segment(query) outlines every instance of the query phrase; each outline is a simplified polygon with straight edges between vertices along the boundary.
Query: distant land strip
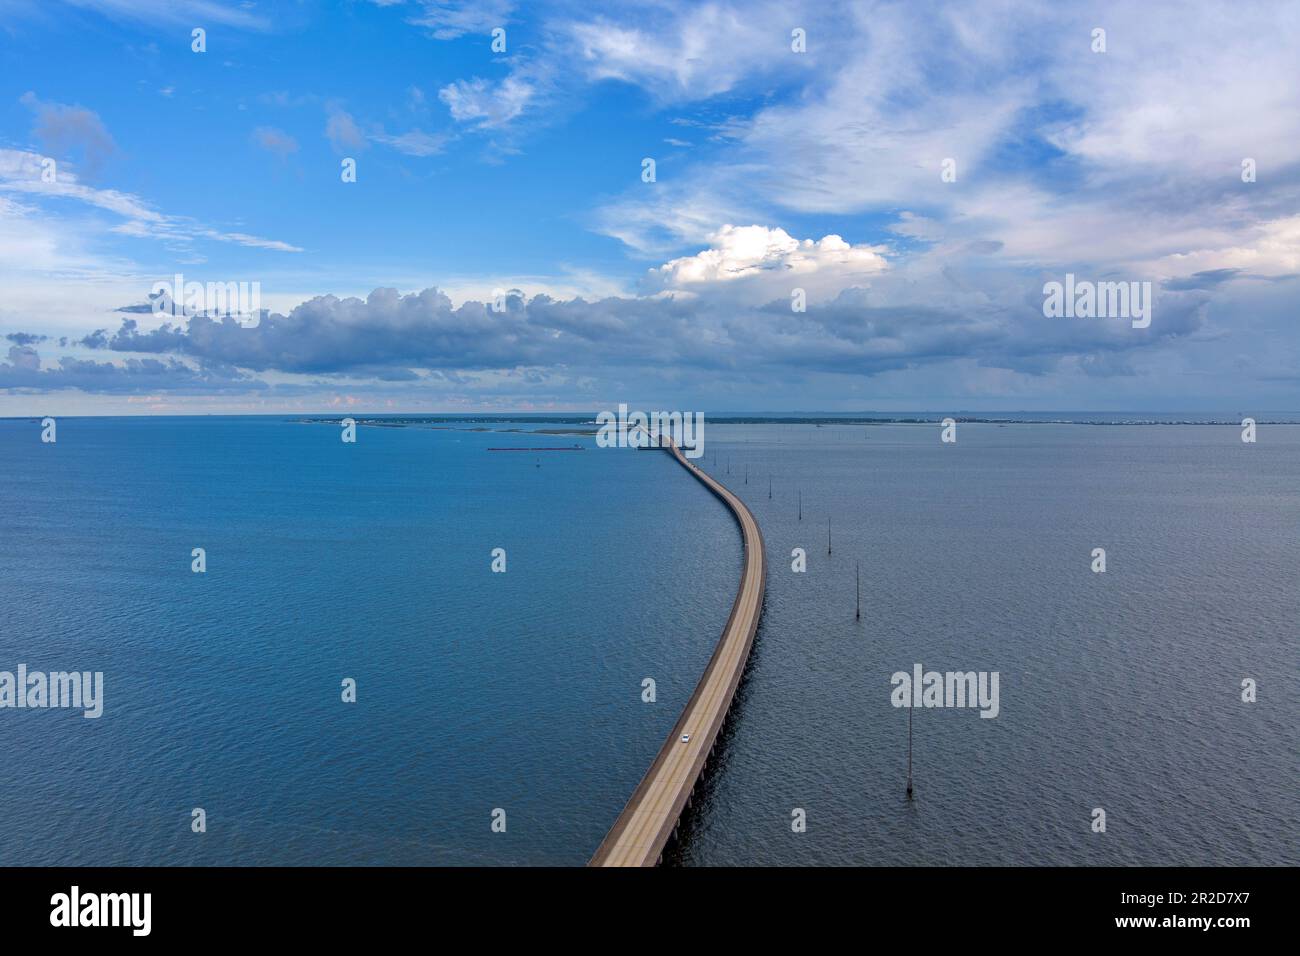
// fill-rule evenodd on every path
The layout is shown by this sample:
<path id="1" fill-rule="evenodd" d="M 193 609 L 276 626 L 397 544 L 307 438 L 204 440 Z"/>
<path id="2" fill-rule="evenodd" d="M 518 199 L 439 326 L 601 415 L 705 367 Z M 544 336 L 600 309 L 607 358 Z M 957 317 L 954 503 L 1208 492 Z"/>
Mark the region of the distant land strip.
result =
<path id="1" fill-rule="evenodd" d="M 1300 425 L 1300 412 L 1279 411 L 1243 412 L 1236 414 L 1217 413 L 1201 415 L 1190 413 L 1169 413 L 1163 417 L 1149 417 L 1162 413 L 1044 412 L 1041 417 L 1025 417 L 1028 413 L 915 413 L 890 415 L 866 413 L 836 415 L 704 414 L 709 425 L 806 425 L 835 426 L 934 425 L 949 417 L 959 423 L 1008 425 L 1072 425 L 1127 426 L 1178 425 L 1235 426 L 1248 416 L 1259 425 Z M 534 429 L 536 434 L 595 435 L 598 429 L 593 415 L 533 415 L 522 413 L 512 416 L 439 415 L 417 416 L 350 416 L 360 425 L 392 427 L 412 426 L 448 430 L 492 431 L 528 433 L 528 429 L 490 427 L 497 425 L 540 425 L 567 426 L 559 429 Z M 303 423 L 339 424 L 341 417 L 288 419 Z M 29 421 L 40 421 L 36 418 L 23 417 Z"/>

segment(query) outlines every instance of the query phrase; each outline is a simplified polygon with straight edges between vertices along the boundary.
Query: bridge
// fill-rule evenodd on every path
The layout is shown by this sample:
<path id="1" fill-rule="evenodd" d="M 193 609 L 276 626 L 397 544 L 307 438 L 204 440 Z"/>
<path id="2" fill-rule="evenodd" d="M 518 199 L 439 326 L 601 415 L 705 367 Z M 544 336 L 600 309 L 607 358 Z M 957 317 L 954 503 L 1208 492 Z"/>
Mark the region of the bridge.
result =
<path id="1" fill-rule="evenodd" d="M 660 445 L 727 506 L 739 525 L 743 541 L 744 565 L 736 597 L 719 641 L 700 680 L 678 720 L 629 801 L 591 859 L 589 866 L 654 866 L 661 860 L 664 848 L 677 831 L 681 815 L 691 804 L 691 796 L 710 759 L 745 668 L 762 610 L 766 573 L 766 561 L 761 530 L 749 510 L 737 496 L 686 458 L 675 442 L 665 436 Z"/>

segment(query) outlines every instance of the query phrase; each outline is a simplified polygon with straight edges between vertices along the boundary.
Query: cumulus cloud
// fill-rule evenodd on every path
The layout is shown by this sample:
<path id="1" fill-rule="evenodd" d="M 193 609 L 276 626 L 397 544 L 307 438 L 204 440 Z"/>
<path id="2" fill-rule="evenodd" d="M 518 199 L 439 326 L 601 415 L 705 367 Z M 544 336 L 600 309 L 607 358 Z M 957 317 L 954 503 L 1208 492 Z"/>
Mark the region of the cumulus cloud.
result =
<path id="1" fill-rule="evenodd" d="M 692 370 L 789 379 L 791 375 L 831 373 L 864 376 L 964 359 L 1036 375 L 1062 362 L 1090 356 L 1132 354 L 1199 332 L 1204 326 L 1204 300 L 1196 293 L 1165 293 L 1157 304 L 1158 321 L 1148 330 L 1132 330 L 1127 322 L 1047 320 L 1042 316 L 1041 279 L 1027 276 L 1011 295 L 981 296 L 951 279 L 945 295 L 921 295 L 903 279 L 881 288 L 849 287 L 810 303 L 805 313 L 792 312 L 788 293 L 760 304 L 744 304 L 729 296 L 663 294 L 607 297 L 593 301 L 510 294 L 503 312 L 472 300 L 456 306 L 437 288 L 406 295 L 378 288 L 365 299 L 321 296 L 303 303 L 286 314 L 271 313 L 256 327 L 200 316 L 146 330 L 130 317 L 114 333 L 103 329 L 79 341 L 81 347 L 137 355 L 171 355 L 206 366 L 273 373 L 410 381 L 454 373 L 542 373 L 562 370 L 603 380 L 623 368 L 641 368 L 671 354 L 673 374 Z M 736 269 L 728 271 L 716 255 L 665 265 L 665 275 L 692 275 L 696 286 L 724 288 L 786 270 L 796 261 L 808 277 L 847 265 L 884 277 L 878 253 L 829 237 L 818 242 L 793 240 L 783 230 L 752 230 L 721 244 Z M 1112 360 L 1092 363 L 1091 375 L 1124 365 Z"/>
<path id="2" fill-rule="evenodd" d="M 148 330 L 130 320 L 82 340 L 81 347 L 257 374 L 362 378 L 413 384 L 509 378 L 514 386 L 618 380 L 635 365 L 679 381 L 751 376 L 759 395 L 773 382 L 837 375 L 967 385 L 993 393 L 1054 375 L 1137 381 L 1153 367 L 1178 387 L 1214 381 L 1230 330 L 1251 330 L 1233 340 L 1235 375 L 1283 380 L 1296 361 L 1292 315 L 1300 261 L 1300 83 L 1290 61 L 1300 40 L 1300 19 L 1292 7 L 1253 5 L 1225 12 L 1211 4 L 1111 3 L 1088 9 L 1024 0 L 1005 0 L 993 16 L 976 16 L 960 4 L 794 4 L 713 0 L 691 6 L 664 0 L 652 13 L 618 3 L 590 12 L 570 3 L 538 15 L 523 46 L 513 34 L 501 76 L 460 78 L 437 93 L 453 120 L 497 140 L 587 82 L 635 84 L 657 105 L 672 104 L 680 127 L 700 131 L 698 148 L 662 159 L 659 184 L 604 198 L 589 221 L 640 257 L 638 295 L 512 297 L 504 314 L 433 288 L 407 295 L 381 288 L 362 299 L 319 296 L 249 329 L 204 318 Z M 1041 286 L 1068 271 L 1095 281 L 1152 280 L 1157 290 L 1152 328 L 1136 331 L 1123 322 L 1045 319 Z M 442 40 L 468 35 L 479 44 L 511 14 L 508 5 L 429 2 L 401 11 Z M 124 218 L 120 231 L 144 235 L 201 234 L 129 195 L 90 189 L 73 177 L 64 193 Z M 335 149 L 370 139 L 411 155 L 431 155 L 445 140 L 419 129 L 391 134 L 336 112 L 326 128 Z M 37 197 L 53 190 L 35 184 L 29 155 L 20 174 L 0 175 L 0 189 Z M 1090 29 L 1103 21 L 1110 38 L 1106 55 L 1089 50 Z M 0 195 L 0 251 L 6 241 L 5 219 L 27 214 Z M 789 28 L 808 27 L 808 53 L 789 51 Z M 1259 160 L 1259 181 L 1242 183 L 1239 162 L 1249 155 Z M 807 313 L 790 311 L 794 285 L 809 292 Z M 13 374 L 32 374 L 27 352 L 10 357 Z M 943 160 L 955 160 L 956 181 L 940 179 Z"/>
<path id="3" fill-rule="evenodd" d="M 748 116 L 733 118 L 719 149 L 682 169 L 652 194 L 642 189 L 614 199 L 594 218 L 598 228 L 640 252 L 697 240 L 724 222 L 778 220 L 790 215 L 909 213 L 894 232 L 921 243 L 949 240 L 945 253 L 977 248 L 1014 268 L 1030 265 L 1115 267 L 1167 276 L 1228 267 L 1278 274 L 1293 272 L 1294 242 L 1284 227 L 1261 233 L 1260 223 L 1290 218 L 1300 197 L 1300 83 L 1290 61 L 1300 38 L 1300 18 L 1294 9 L 1262 4 L 1227 13 L 1212 4 L 1105 4 L 1098 10 L 1019 0 L 1001 5 L 998 17 L 974 17 L 959 5 L 859 4 L 835 8 L 835 29 L 809 29 L 809 50 L 824 53 L 797 95 L 773 97 Z M 621 77 L 655 91 L 685 87 L 708 93 L 708 79 L 691 84 L 689 71 L 707 67 L 728 55 L 701 42 L 698 60 L 668 56 L 680 79 L 647 55 L 644 70 L 616 65 L 633 51 L 681 50 L 692 28 L 669 15 L 638 25 L 611 12 L 620 29 L 592 43 L 598 59 Z M 1091 29 L 1103 20 L 1110 40 L 1105 55 L 1090 51 Z M 1262 173 L 1256 183 L 1241 183 L 1241 160 L 1255 157 Z M 741 4 L 711 4 L 715 18 L 744 13 Z M 939 178 L 944 159 L 955 161 L 956 181 Z"/>
<path id="4" fill-rule="evenodd" d="M 40 361 L 38 351 L 30 346 L 16 345 L 10 348 L 8 353 L 9 365 L 15 371 L 27 371 L 40 370 Z"/>
<path id="5" fill-rule="evenodd" d="M 15 333 L 10 333 L 5 336 L 7 340 L 14 343 L 19 346 L 27 346 L 41 343 L 48 340 L 48 336 L 44 335 L 20 332 Z"/>
<path id="6" fill-rule="evenodd" d="M 883 246 L 851 245 L 835 234 L 818 239 L 796 240 L 783 229 L 753 225 L 740 227 L 727 224 L 712 237 L 711 247 L 694 255 L 674 259 L 650 271 L 649 281 L 652 286 L 667 289 L 691 289 L 712 283 L 729 283 L 762 277 L 775 277 L 789 286 L 815 274 L 834 279 L 842 286 L 852 280 L 883 271 L 887 266 Z"/>
<path id="7" fill-rule="evenodd" d="M 377 289 L 364 299 L 321 296 L 303 303 L 286 315 L 270 314 L 255 328 L 243 328 L 232 320 L 212 320 L 205 317 L 190 317 L 185 327 L 167 325 L 145 332 L 130 318 L 111 337 L 99 332 L 82 343 L 87 346 L 135 353 L 176 353 L 259 371 L 270 370 L 301 373 L 370 373 L 377 368 L 507 368 L 521 365 L 562 362 L 567 348 L 579 348 L 582 338 L 577 329 L 531 321 L 520 297 L 510 298 L 508 310 L 495 314 L 485 304 L 471 301 L 455 308 L 448 297 L 435 288 L 405 296 L 392 289 Z"/>

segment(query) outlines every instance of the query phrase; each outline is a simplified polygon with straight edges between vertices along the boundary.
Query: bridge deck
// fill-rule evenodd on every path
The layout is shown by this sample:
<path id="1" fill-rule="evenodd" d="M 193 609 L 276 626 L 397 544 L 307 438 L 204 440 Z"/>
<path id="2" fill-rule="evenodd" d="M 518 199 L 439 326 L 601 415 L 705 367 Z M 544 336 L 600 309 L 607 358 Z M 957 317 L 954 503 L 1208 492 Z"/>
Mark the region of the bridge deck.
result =
<path id="1" fill-rule="evenodd" d="M 747 506 L 727 488 L 686 459 L 675 443 L 666 449 L 729 508 L 741 528 L 744 551 L 744 570 L 727 624 L 700 681 L 663 746 L 620 815 L 590 861 L 590 866 L 655 866 L 687 804 L 726 717 L 749 655 L 762 608 L 766 571 L 762 533 Z M 682 743 L 682 735 L 689 735 L 689 742 Z"/>

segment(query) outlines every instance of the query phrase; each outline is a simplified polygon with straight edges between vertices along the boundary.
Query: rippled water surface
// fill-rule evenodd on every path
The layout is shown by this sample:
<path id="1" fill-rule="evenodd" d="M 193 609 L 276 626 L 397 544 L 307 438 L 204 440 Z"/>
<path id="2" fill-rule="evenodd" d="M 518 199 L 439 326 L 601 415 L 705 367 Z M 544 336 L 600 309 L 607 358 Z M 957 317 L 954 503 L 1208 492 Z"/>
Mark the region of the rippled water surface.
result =
<path id="1" fill-rule="evenodd" d="M 0 864 L 129 863 L 441 864 L 583 863 L 598 844 L 676 719 L 722 631 L 740 564 L 739 533 L 713 496 L 661 453 L 606 450 L 575 436 L 367 427 L 347 446 L 336 426 L 249 419 L 60 420 L 56 445 L 41 445 L 38 423 L 0 421 L 0 470 L 7 496 L 0 521 L 0 669 L 104 671 L 106 711 L 98 721 L 65 711 L 0 709 Z M 576 444 L 584 451 L 488 452 L 489 447 Z M 207 574 L 191 573 L 193 547 L 206 548 Z M 357 703 L 342 704 L 340 681 L 357 680 Z M 207 833 L 190 832 L 194 807 L 207 810 Z M 641 703 L 644 677 L 657 681 L 657 704 Z M 495 547 L 506 548 L 506 574 L 489 570 Z M 495 808 L 506 810 L 506 833 L 489 829 Z"/>
<path id="2" fill-rule="evenodd" d="M 337 426 L 258 418 L 60 420 L 57 445 L 41 445 L 35 422 L 1 421 L 0 670 L 103 670 L 106 712 L 97 721 L 59 710 L 0 710 L 0 863 L 581 864 L 604 835 L 690 695 L 726 619 L 740 572 L 740 534 L 718 501 L 663 454 L 597 449 L 591 437 L 429 428 L 361 428 L 356 446 L 341 443 Z M 940 444 L 937 425 L 708 425 L 705 466 L 748 501 L 765 533 L 770 569 L 764 618 L 724 745 L 670 860 L 687 864 L 1300 863 L 1297 723 L 1300 716 L 1300 426 L 1264 426 L 1254 446 L 1225 426 L 962 425 L 956 445 Z M 1000 672 L 1000 716 L 981 720 L 976 710 L 917 710 L 914 728 L 916 801 L 906 802 L 907 711 L 890 707 L 890 674 L 919 662 L 927 669 Z M 488 448 L 576 444 L 584 451 L 494 452 Z M 862 620 L 854 621 L 854 563 L 861 564 Z M 207 574 L 190 572 L 191 548 L 207 549 Z M 808 573 L 790 572 L 792 548 L 807 549 Z M 1258 680 L 1259 703 L 1241 703 L 1244 677 Z M 489 570 L 494 547 L 507 549 L 507 574 Z M 192 808 L 207 810 L 208 832 L 191 833 Z M 1107 833 L 1090 832 L 1093 807 L 1107 810 Z M 1094 547 L 1107 549 L 1107 573 L 1090 572 Z M 357 680 L 357 703 L 340 701 L 342 678 Z M 507 811 L 507 833 L 490 832 L 493 809 Z M 792 809 L 807 811 L 807 833 L 791 832 Z M 656 680 L 657 702 L 641 702 L 643 678 Z"/>
<path id="3" fill-rule="evenodd" d="M 1055 864 L 1295 864 L 1300 861 L 1300 679 L 1300 426 L 1261 427 L 1256 445 L 1242 444 L 1237 426 L 962 425 L 955 444 L 941 444 L 938 426 L 720 426 L 709 433 L 708 469 L 742 488 L 764 531 L 770 567 L 765 613 L 723 756 L 685 830 L 677 859 L 688 863 Z M 890 706 L 890 675 L 920 662 L 926 669 L 1000 672 L 1000 715 L 982 720 L 974 710 L 920 709 L 914 714 L 915 802 L 906 801 L 907 714 Z M 808 573 L 790 572 L 794 547 L 808 551 Z M 862 620 L 854 622 L 856 562 L 861 564 Z M 1242 703 L 1241 681 L 1258 681 L 1259 702 Z M 1106 548 L 1107 573 L 1091 573 L 1091 551 Z M 792 808 L 807 811 L 807 833 L 791 832 Z M 1092 810 L 1108 814 L 1105 834 L 1091 832 Z"/>

